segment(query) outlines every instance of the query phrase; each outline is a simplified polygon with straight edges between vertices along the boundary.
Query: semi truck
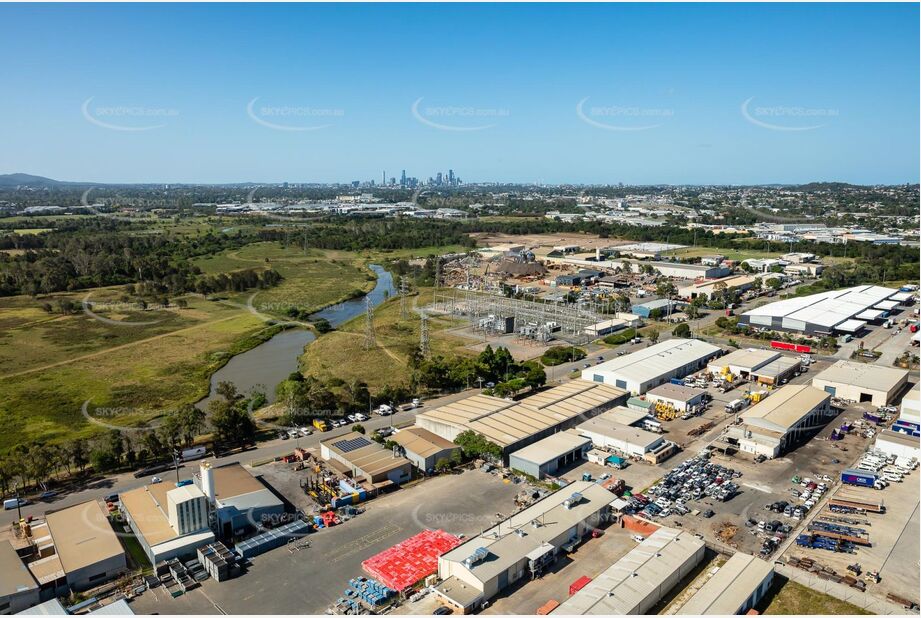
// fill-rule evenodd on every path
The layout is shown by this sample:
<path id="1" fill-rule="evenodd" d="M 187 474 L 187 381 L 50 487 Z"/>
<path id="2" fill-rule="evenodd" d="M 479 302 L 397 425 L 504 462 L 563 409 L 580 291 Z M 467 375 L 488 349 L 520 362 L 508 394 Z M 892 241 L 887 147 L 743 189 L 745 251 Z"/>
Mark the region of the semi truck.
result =
<path id="1" fill-rule="evenodd" d="M 873 488 L 879 476 L 874 472 L 852 469 L 847 469 L 841 472 L 841 482 L 844 484 Z"/>

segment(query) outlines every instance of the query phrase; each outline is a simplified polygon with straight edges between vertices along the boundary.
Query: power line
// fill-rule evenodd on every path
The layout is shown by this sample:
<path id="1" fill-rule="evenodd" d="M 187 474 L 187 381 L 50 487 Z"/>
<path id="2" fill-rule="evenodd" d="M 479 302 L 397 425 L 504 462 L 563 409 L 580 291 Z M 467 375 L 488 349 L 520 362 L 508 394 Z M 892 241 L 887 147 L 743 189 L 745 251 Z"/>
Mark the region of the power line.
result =
<path id="1" fill-rule="evenodd" d="M 369 296 L 366 296 L 366 321 L 365 330 L 364 349 L 369 350 L 376 347 L 376 341 L 373 320 L 373 305 Z"/>

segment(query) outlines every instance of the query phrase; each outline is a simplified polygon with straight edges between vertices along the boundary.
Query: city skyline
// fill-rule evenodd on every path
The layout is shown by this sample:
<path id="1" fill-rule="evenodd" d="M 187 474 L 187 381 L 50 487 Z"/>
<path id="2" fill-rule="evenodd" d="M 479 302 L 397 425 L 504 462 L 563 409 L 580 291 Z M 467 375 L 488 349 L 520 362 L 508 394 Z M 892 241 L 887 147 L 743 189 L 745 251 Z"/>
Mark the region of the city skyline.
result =
<path id="1" fill-rule="evenodd" d="M 636 5 L 544 6 L 526 11 L 524 5 L 223 6 L 217 11 L 195 6 L 63 6 L 50 15 L 35 6 L 0 6 L 4 21 L 18 25 L 0 44 L 7 57 L 28 59 L 0 70 L 8 95 L 0 104 L 0 130 L 4 135 L 0 172 L 34 174 L 62 180 L 107 183 L 328 183 L 400 177 L 403 169 L 427 179 L 419 170 L 463 170 L 464 183 L 673 185 L 780 184 L 837 181 L 859 184 L 898 184 L 918 181 L 918 7 L 914 5 L 708 5 L 676 6 Z M 73 28 L 106 34 L 75 41 L 63 34 Z"/>

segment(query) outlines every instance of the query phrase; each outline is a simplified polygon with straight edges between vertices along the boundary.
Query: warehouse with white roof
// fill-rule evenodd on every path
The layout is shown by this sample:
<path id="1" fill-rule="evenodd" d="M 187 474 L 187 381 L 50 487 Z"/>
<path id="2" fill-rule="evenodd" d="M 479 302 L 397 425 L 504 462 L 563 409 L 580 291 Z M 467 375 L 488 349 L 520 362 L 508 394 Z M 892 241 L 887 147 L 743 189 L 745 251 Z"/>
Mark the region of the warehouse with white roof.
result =
<path id="1" fill-rule="evenodd" d="M 574 426 L 586 418 L 590 418 L 625 402 L 628 396 L 626 392 L 608 385 L 574 380 L 516 401 L 479 394 L 419 413 L 415 424 L 451 442 L 465 431 L 473 431 L 502 448 L 503 456 L 554 433 Z"/>
<path id="2" fill-rule="evenodd" d="M 541 576 L 555 561 L 564 546 L 577 543 L 606 517 L 615 496 L 599 484 L 586 481 L 578 481 L 542 498 L 528 507 L 438 557 L 438 575 L 442 581 L 433 589 L 439 598 L 467 613 L 481 606 L 501 591 L 520 580 Z"/>
<path id="3" fill-rule="evenodd" d="M 618 413 L 619 409 L 587 420 L 577 426 L 575 430 L 579 435 L 590 438 L 594 447 L 608 451 L 615 451 L 629 457 L 641 458 L 655 464 L 665 460 L 677 450 L 677 446 L 672 442 L 664 439 L 661 435 L 621 422 L 623 415 Z"/>
<path id="4" fill-rule="evenodd" d="M 645 615 L 703 560 L 705 552 L 704 541 L 687 532 L 669 528 L 660 528 L 585 586 L 554 609 L 551 615 Z"/>
<path id="5" fill-rule="evenodd" d="M 592 448 L 592 439 L 582 436 L 572 430 L 568 430 L 554 434 L 509 454 L 509 467 L 539 479 L 543 479 L 547 475 L 556 474 L 560 469 L 585 459 L 585 454 Z"/>
<path id="6" fill-rule="evenodd" d="M 743 313 L 739 318 L 739 324 L 779 331 L 797 332 L 812 335 L 830 335 L 855 333 L 866 327 L 867 322 L 883 317 L 899 303 L 888 300 L 899 293 L 894 289 L 871 285 L 864 285 L 855 287 L 788 299 L 768 304 Z"/>
<path id="7" fill-rule="evenodd" d="M 582 371 L 582 380 L 606 384 L 635 394 L 643 394 L 652 388 L 667 382 L 672 378 L 681 378 L 704 368 L 710 360 L 721 355 L 723 351 L 718 347 L 699 340 L 674 338 L 664 341 L 630 354 L 615 358 Z"/>
<path id="8" fill-rule="evenodd" d="M 677 611 L 677 615 L 740 615 L 752 608 L 768 593 L 773 580 L 774 570 L 772 564 L 748 554 L 736 551 Z"/>
<path id="9" fill-rule="evenodd" d="M 847 401 L 871 403 L 876 406 L 884 406 L 894 401 L 907 382 L 909 371 L 884 366 L 840 360 L 814 377 L 811 384 L 833 396 Z"/>
<path id="10" fill-rule="evenodd" d="M 730 426 L 726 433 L 726 441 L 743 452 L 773 458 L 787 452 L 813 435 L 838 414 L 830 405 L 831 395 L 812 386 L 791 384 L 781 388 L 740 415 L 741 424 Z"/>

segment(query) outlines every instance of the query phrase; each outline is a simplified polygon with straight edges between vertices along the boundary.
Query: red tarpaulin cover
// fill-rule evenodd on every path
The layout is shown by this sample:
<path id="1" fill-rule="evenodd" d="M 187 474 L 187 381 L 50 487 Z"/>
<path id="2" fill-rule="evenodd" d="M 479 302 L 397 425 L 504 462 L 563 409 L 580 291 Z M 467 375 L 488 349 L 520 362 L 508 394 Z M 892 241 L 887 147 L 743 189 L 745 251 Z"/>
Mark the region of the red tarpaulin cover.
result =
<path id="1" fill-rule="evenodd" d="M 414 584 L 437 570 L 437 560 L 439 556 L 459 545 L 461 540 L 454 536 L 441 530 L 426 530 L 362 562 L 362 566 L 365 571 L 391 589 L 401 591 Z"/>

